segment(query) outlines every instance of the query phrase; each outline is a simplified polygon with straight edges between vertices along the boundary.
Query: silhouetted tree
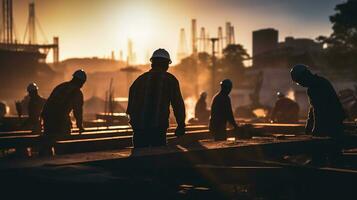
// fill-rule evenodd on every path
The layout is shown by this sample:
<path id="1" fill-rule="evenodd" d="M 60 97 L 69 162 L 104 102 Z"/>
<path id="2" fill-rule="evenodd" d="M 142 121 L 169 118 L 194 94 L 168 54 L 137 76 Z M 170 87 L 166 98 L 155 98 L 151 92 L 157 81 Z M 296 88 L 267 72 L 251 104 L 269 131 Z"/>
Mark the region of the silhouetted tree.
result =
<path id="1" fill-rule="evenodd" d="M 326 58 L 331 68 L 335 69 L 339 69 L 352 70 L 357 73 L 357 11 L 357 0 L 348 0 L 346 3 L 338 4 L 335 8 L 336 13 L 334 15 L 330 16 L 330 20 L 333 25 L 333 33 L 329 37 L 321 36 L 316 39 L 327 45 Z"/>
<path id="2" fill-rule="evenodd" d="M 223 64 L 236 67 L 239 68 L 243 68 L 244 66 L 244 65 L 243 61 L 249 58 L 249 55 L 242 45 L 238 44 L 230 44 L 232 45 L 228 45 L 224 50 L 223 48 L 223 58 L 222 60 Z"/>
<path id="3" fill-rule="evenodd" d="M 221 74 L 222 78 L 229 78 L 233 80 L 233 81 L 241 76 L 244 70 L 244 60 L 248 59 L 250 57 L 246 50 L 242 45 L 238 44 L 230 44 L 232 45 L 228 45 L 224 50 L 223 48 L 223 57 L 217 62 L 219 63 L 218 70 Z"/>
<path id="4" fill-rule="evenodd" d="M 201 52 L 199 53 L 198 54 L 198 59 L 200 63 L 204 65 L 208 65 L 210 61 L 211 57 L 207 52 Z"/>

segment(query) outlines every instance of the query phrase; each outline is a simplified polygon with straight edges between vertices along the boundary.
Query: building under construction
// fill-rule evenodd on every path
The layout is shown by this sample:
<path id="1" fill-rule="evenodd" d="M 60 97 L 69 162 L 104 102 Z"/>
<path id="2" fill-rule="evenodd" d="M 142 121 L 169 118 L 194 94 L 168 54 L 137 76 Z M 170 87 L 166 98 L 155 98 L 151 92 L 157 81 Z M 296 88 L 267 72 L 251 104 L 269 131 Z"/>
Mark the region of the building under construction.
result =
<path id="1" fill-rule="evenodd" d="M 36 82 L 45 90 L 49 90 L 49 81 L 55 78 L 56 74 L 45 62 L 48 53 L 52 50 L 53 54 L 53 63 L 57 64 L 59 60 L 59 38 L 54 36 L 52 44 L 39 44 L 37 38 L 38 28 L 43 33 L 42 29 L 41 29 L 35 14 L 35 4 L 30 2 L 29 6 L 28 23 L 24 34 L 23 41 L 19 40 L 19 36 L 16 35 L 15 26 L 15 21 L 13 15 L 13 4 L 12 0 L 2 0 L 1 5 L 1 17 L 2 17 L 0 30 L 0 80 L 1 84 L 7 86 L 0 91 L 0 97 L 5 97 L 9 99 L 19 98 L 24 92 L 22 92 L 29 82 Z"/>

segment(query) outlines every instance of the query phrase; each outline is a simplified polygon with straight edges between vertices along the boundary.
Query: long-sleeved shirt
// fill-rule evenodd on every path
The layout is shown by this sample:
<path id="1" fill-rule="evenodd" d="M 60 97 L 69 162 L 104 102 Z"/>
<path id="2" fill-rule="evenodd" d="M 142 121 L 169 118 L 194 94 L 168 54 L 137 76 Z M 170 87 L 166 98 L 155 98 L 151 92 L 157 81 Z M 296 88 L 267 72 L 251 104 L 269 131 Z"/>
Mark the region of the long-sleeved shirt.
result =
<path id="1" fill-rule="evenodd" d="M 56 119 L 60 125 L 61 124 L 68 121 L 70 117 L 69 115 L 72 110 L 75 118 L 76 122 L 78 128 L 82 128 L 83 110 L 83 94 L 79 87 L 70 82 L 65 82 L 55 87 L 45 104 L 43 109 L 42 114 L 44 121 L 48 120 L 52 121 Z"/>
<path id="2" fill-rule="evenodd" d="M 167 72 L 163 71 L 150 70 L 137 78 L 131 86 L 129 92 L 129 96 L 127 112 L 130 118 L 130 123 L 134 129 L 168 128 L 169 124 L 169 109 L 171 103 L 178 126 L 185 127 L 185 105 L 181 93 L 179 83 L 175 76 Z"/>
<path id="3" fill-rule="evenodd" d="M 235 121 L 234 116 L 232 110 L 230 97 L 227 95 L 221 92 L 219 92 L 213 99 L 211 109 L 211 116 L 209 125 L 209 129 L 212 131 L 222 131 L 226 130 L 226 126 L 227 122 L 231 123 L 232 125 L 236 127 L 237 125 Z"/>
<path id="4" fill-rule="evenodd" d="M 317 136 L 333 136 L 339 133 L 343 126 L 343 121 L 346 116 L 341 104 L 335 91 L 333 87 L 330 82 L 326 79 L 320 76 L 314 75 L 312 83 L 308 88 L 307 93 L 309 97 L 310 104 L 310 108 L 307 122 L 306 127 L 306 133 L 311 133 Z"/>

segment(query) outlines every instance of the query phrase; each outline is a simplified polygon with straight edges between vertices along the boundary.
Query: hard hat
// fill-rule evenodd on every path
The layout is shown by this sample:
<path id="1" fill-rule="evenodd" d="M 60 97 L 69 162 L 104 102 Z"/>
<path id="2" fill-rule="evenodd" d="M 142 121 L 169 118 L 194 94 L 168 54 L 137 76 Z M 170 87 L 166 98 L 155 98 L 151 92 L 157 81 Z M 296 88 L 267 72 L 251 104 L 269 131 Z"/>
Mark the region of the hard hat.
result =
<path id="1" fill-rule="evenodd" d="M 290 72 L 292 80 L 295 82 L 299 82 L 306 72 L 309 72 L 308 66 L 307 66 L 303 64 L 298 64 L 296 65 L 292 68 Z"/>
<path id="2" fill-rule="evenodd" d="M 87 76 L 84 70 L 82 69 L 78 70 L 73 73 L 73 78 L 76 78 L 84 82 L 86 81 L 87 77 Z"/>
<path id="3" fill-rule="evenodd" d="M 151 62 L 153 58 L 164 58 L 168 60 L 169 60 L 169 64 L 173 63 L 172 62 L 170 58 L 170 56 L 168 52 L 164 49 L 158 48 L 160 49 L 155 50 L 153 53 L 152 57 L 150 59 Z"/>
<path id="4" fill-rule="evenodd" d="M 231 80 L 230 79 L 226 79 L 220 82 L 221 87 L 228 88 L 232 88 L 233 85 Z"/>
<path id="5" fill-rule="evenodd" d="M 37 87 L 36 83 L 30 83 L 27 87 L 27 91 L 29 92 L 33 91 L 37 91 L 38 89 L 38 85 Z"/>
<path id="6" fill-rule="evenodd" d="M 276 95 L 279 97 L 284 97 L 285 95 L 285 94 L 281 92 L 277 92 Z"/>

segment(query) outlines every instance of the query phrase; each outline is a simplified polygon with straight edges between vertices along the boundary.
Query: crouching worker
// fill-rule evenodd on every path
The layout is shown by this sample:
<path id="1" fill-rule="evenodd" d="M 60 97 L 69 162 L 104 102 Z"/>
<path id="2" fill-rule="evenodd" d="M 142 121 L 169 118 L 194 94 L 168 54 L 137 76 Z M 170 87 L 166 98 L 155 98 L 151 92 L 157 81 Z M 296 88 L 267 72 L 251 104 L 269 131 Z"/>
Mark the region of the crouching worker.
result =
<path id="1" fill-rule="evenodd" d="M 74 116 L 76 120 L 76 124 L 79 129 L 79 133 L 85 132 L 82 124 L 83 112 L 83 94 L 81 90 L 82 87 L 86 81 L 87 77 L 85 72 L 82 70 L 77 70 L 73 75 L 72 81 L 62 83 L 53 90 L 44 106 L 42 113 L 44 124 L 44 134 L 42 144 L 42 148 L 40 151 L 41 155 L 52 155 L 52 148 L 57 139 L 66 135 L 70 135 L 72 123 L 71 124 L 70 113 L 73 111 Z"/>
<path id="2" fill-rule="evenodd" d="M 178 137 L 185 133 L 185 105 L 180 90 L 179 83 L 175 76 L 167 72 L 171 61 L 169 53 L 164 49 L 158 49 L 153 54 L 150 60 L 152 69 L 138 77 L 130 87 L 127 112 L 130 118 L 130 123 L 134 131 L 133 138 L 133 144 L 134 148 L 164 146 L 166 145 L 166 133 L 169 126 L 169 109 L 171 103 L 174 113 L 178 126 L 175 133 Z"/>
<path id="3" fill-rule="evenodd" d="M 331 83 L 325 78 L 312 73 L 306 65 L 298 64 L 291 69 L 291 77 L 294 82 L 299 85 L 306 88 L 310 104 L 310 109 L 307 120 L 305 133 L 315 136 L 323 137 L 326 136 L 331 137 L 333 145 L 330 148 L 327 153 L 322 152 L 320 153 L 316 147 L 317 151 L 312 161 L 318 163 L 325 162 L 325 156 L 333 163 L 335 163 L 341 158 L 342 152 L 342 139 L 344 132 L 343 122 L 346 117 L 346 115 L 335 91 Z"/>
<path id="4" fill-rule="evenodd" d="M 234 128 L 236 131 L 238 128 L 238 126 L 234 118 L 231 105 L 231 101 L 229 95 L 232 89 L 232 83 L 229 79 L 225 79 L 220 83 L 221 87 L 221 89 L 219 93 L 215 95 L 212 102 L 211 111 L 211 115 L 210 119 L 209 128 L 210 131 L 213 135 L 215 140 L 227 140 L 227 136 L 226 125 L 228 121 Z"/>

